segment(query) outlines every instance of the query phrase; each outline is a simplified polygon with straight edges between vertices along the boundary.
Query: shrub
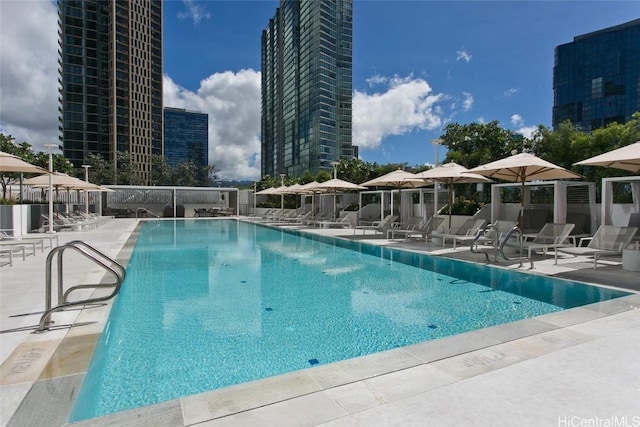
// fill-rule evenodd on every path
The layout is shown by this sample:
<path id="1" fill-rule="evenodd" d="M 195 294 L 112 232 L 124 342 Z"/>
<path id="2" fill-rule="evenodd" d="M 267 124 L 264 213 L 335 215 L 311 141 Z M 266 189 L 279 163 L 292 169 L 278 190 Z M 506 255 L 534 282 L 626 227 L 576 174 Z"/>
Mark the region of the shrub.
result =
<path id="1" fill-rule="evenodd" d="M 455 199 L 451 211 L 452 215 L 463 215 L 472 216 L 481 209 L 484 205 L 484 203 L 473 200 L 466 199 L 463 195 Z M 442 214 L 449 214 L 449 209 L 443 209 Z"/>

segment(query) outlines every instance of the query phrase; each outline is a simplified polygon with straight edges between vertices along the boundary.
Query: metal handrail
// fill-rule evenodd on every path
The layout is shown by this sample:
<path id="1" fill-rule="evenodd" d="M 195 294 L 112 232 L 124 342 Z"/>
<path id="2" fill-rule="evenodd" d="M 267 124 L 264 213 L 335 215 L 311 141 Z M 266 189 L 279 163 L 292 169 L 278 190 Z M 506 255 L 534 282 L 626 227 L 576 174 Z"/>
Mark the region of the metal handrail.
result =
<path id="1" fill-rule="evenodd" d="M 48 329 L 48 325 L 52 323 L 50 320 L 52 313 L 71 307 L 107 301 L 117 295 L 126 276 L 126 271 L 123 266 L 103 253 L 93 247 L 82 241 L 76 240 L 57 247 L 51 250 L 46 259 L 45 307 L 45 311 L 40 320 L 36 333 L 42 332 Z M 84 285 L 80 285 L 72 286 L 64 292 L 63 275 L 63 254 L 67 249 L 71 249 L 83 255 L 102 267 L 113 275 L 116 283 Z M 75 301 L 68 301 L 68 296 L 75 290 L 90 288 L 96 289 L 103 288 L 114 288 L 110 294 L 105 296 Z M 52 264 L 53 258 L 57 255 L 58 289 L 58 304 L 52 308 Z"/>
<path id="2" fill-rule="evenodd" d="M 506 260 L 516 260 L 520 262 L 520 268 L 523 264 L 522 260 L 529 260 L 531 267 L 529 268 L 533 269 L 535 267 L 531 258 L 521 256 L 517 258 L 509 258 L 504 252 L 504 248 L 507 243 L 513 234 L 516 233 L 520 235 L 518 240 L 519 244 L 519 253 L 522 254 L 523 252 L 523 244 L 524 236 L 522 232 L 518 226 L 514 226 L 505 236 L 501 242 L 499 248 L 499 254 Z"/>
<path id="3" fill-rule="evenodd" d="M 138 213 L 141 211 L 141 212 L 145 212 L 156 218 L 160 218 L 160 216 L 146 208 L 142 207 L 138 207 L 137 209 L 136 207 L 136 218 L 140 218 L 139 217 Z"/>
<path id="4" fill-rule="evenodd" d="M 493 230 L 497 232 L 497 230 L 493 224 L 490 223 L 482 229 L 479 229 L 477 233 L 473 242 L 470 247 L 471 252 L 476 253 L 480 253 L 484 254 L 486 258 L 486 262 L 491 262 L 487 251 L 483 251 L 477 250 L 478 241 L 482 237 L 489 231 L 493 229 Z"/>

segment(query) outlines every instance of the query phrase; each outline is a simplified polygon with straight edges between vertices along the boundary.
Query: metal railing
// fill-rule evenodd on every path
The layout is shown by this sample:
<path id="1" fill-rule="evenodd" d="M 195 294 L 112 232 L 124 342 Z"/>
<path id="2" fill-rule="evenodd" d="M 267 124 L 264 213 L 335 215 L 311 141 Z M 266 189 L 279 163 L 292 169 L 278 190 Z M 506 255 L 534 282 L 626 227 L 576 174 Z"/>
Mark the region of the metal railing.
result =
<path id="1" fill-rule="evenodd" d="M 521 267 L 523 264 L 524 259 L 531 263 L 531 269 L 533 269 L 533 262 L 531 258 L 521 256 L 516 258 L 507 256 L 504 251 L 504 248 L 512 237 L 518 233 L 519 253 L 523 254 L 523 247 L 524 235 L 518 226 L 514 226 L 502 239 L 496 227 L 492 224 L 488 224 L 485 228 L 478 232 L 471 246 L 471 252 L 484 254 L 487 262 L 492 262 L 489 256 L 489 252 L 493 252 L 494 256 L 493 262 L 498 263 L 498 256 L 499 256 L 508 261 L 519 261 Z M 478 246 L 485 234 L 490 231 L 493 231 L 492 246 L 480 248 L 479 250 Z"/>
<path id="2" fill-rule="evenodd" d="M 473 242 L 470 247 L 471 252 L 476 253 L 480 253 L 484 254 L 486 258 L 486 262 L 491 262 L 488 252 L 492 249 L 490 248 L 485 248 L 482 250 L 477 249 L 480 242 L 488 232 L 493 230 L 495 237 L 494 242 L 494 246 L 497 247 L 497 238 L 498 232 L 495 226 L 491 223 L 482 229 L 478 231 Z"/>
<path id="3" fill-rule="evenodd" d="M 53 322 L 49 319 L 54 312 L 63 310 L 70 307 L 97 303 L 107 301 L 116 296 L 126 275 L 126 271 L 124 267 L 103 253 L 93 247 L 82 241 L 76 240 L 57 247 L 51 250 L 46 259 L 46 267 L 45 311 L 40 320 L 36 333 L 44 332 Z M 77 252 L 99 265 L 114 276 L 115 283 L 77 285 L 64 290 L 64 281 L 63 254 L 68 249 Z M 103 288 L 113 288 L 112 292 L 108 295 L 75 301 L 68 301 L 69 295 L 76 290 L 85 289 L 101 289 Z M 52 307 L 52 264 L 53 260 L 57 255 L 57 294 L 58 298 L 57 305 Z"/>
<path id="4" fill-rule="evenodd" d="M 522 256 L 523 252 L 523 248 L 524 236 L 522 232 L 518 226 L 514 226 L 505 236 L 501 242 L 499 246 L 499 253 L 505 260 L 509 261 L 516 260 L 520 262 L 520 268 L 523 264 L 523 260 L 529 261 L 532 269 L 534 268 L 533 260 L 527 257 Z M 505 246 L 509 240 L 514 234 L 518 234 L 519 250 L 520 256 L 516 258 L 511 258 L 506 255 L 504 251 Z"/>

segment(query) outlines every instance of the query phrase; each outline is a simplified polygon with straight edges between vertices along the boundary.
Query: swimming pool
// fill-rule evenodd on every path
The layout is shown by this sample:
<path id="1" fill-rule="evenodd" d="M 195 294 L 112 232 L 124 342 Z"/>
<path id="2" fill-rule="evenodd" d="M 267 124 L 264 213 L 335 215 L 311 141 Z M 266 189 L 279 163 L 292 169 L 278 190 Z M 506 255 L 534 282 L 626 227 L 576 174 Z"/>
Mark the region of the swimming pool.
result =
<path id="1" fill-rule="evenodd" d="M 130 261 L 126 279 L 85 378 L 71 420 L 76 421 L 231 385 L 380 351 L 625 295 L 626 293 L 434 257 L 321 236 L 301 237 L 294 233 L 231 220 L 149 221 L 142 229 Z"/>

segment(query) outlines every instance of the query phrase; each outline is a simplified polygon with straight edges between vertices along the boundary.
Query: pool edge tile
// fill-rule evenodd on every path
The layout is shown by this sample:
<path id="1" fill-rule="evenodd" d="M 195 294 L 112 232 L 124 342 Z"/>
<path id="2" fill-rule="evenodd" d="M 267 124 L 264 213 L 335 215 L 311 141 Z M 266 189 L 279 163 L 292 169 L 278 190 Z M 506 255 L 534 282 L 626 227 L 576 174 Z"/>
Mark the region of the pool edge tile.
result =
<path id="1" fill-rule="evenodd" d="M 180 398 L 186 425 L 194 424 L 223 417 L 277 403 L 322 390 L 321 386 L 308 374 L 308 370 L 304 370 L 276 376 L 247 383 L 240 384 L 220 389 Z"/>
<path id="2" fill-rule="evenodd" d="M 156 426 L 181 426 L 185 425 L 183 418 L 182 409 L 179 400 L 176 399 L 152 405 L 144 406 L 130 410 L 118 412 L 111 414 L 86 420 L 68 424 L 69 426 L 80 427 L 96 427 L 103 426 L 136 427 L 141 425 Z"/>

